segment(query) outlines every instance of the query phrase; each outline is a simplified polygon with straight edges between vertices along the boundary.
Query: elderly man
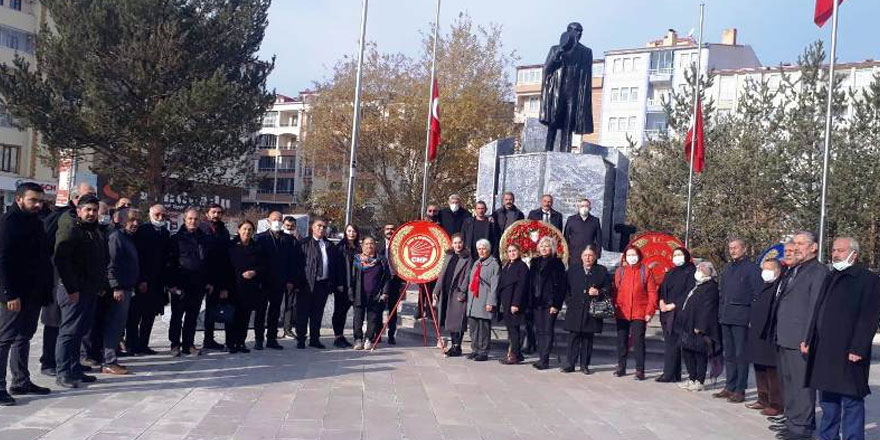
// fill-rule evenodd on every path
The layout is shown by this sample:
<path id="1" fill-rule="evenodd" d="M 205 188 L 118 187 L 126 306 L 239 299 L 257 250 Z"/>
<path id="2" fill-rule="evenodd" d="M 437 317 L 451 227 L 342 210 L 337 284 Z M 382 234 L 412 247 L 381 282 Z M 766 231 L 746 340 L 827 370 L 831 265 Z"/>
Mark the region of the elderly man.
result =
<path id="1" fill-rule="evenodd" d="M 784 425 L 771 425 L 771 430 L 778 431 L 777 438 L 784 439 L 811 439 L 815 426 L 815 412 L 816 392 L 806 384 L 807 361 L 802 349 L 806 347 L 810 320 L 829 270 L 817 260 L 818 247 L 814 233 L 803 231 L 796 234 L 793 239 L 795 265 L 790 268 L 785 278 L 780 284 L 771 314 L 762 337 L 773 337 L 777 346 L 778 370 L 782 380 L 786 420 Z"/>
<path id="2" fill-rule="evenodd" d="M 503 192 L 502 199 L 502 206 L 492 213 L 492 217 L 500 235 L 510 226 L 515 222 L 525 218 L 523 212 L 518 209 L 515 204 L 515 195 L 511 192 Z"/>
<path id="3" fill-rule="evenodd" d="M 753 363 L 757 393 L 757 401 L 745 405 L 748 409 L 760 410 L 762 415 L 769 416 L 777 416 L 783 413 L 782 391 L 777 372 L 776 346 L 772 342 L 761 338 L 761 333 L 766 323 L 767 318 L 778 288 L 783 268 L 781 262 L 775 258 L 769 258 L 761 263 L 763 285 L 753 296 L 750 310 L 748 336 L 745 356 L 747 361 Z M 793 245 L 786 245 L 786 258 L 793 262 Z"/>
<path id="4" fill-rule="evenodd" d="M 138 252 L 134 240 L 134 236 L 139 226 L 138 211 L 127 208 L 123 208 L 116 212 L 116 221 L 119 227 L 112 232 L 108 240 L 108 278 L 112 295 L 105 295 L 99 302 L 99 307 L 104 312 L 100 314 L 102 318 L 103 362 L 101 371 L 106 374 L 122 375 L 128 373 L 128 369 L 118 364 L 116 349 L 126 323 L 130 304 L 136 287 L 139 283 L 140 274 Z"/>
<path id="5" fill-rule="evenodd" d="M 155 317 L 163 313 L 164 307 L 168 300 L 165 290 L 170 275 L 168 269 L 172 243 L 170 233 L 167 224 L 165 207 L 159 203 L 149 208 L 149 224 L 141 225 L 133 236 L 138 255 L 140 273 L 137 288 L 131 302 L 126 330 L 126 346 L 130 354 L 145 354 L 150 355 L 158 353 L 148 347 Z"/>
<path id="6" fill-rule="evenodd" d="M 184 214 L 184 225 L 171 238 L 171 254 L 169 261 L 170 280 L 169 285 L 171 292 L 170 298 L 171 312 L 169 327 L 169 337 L 172 357 L 178 357 L 182 354 L 201 355 L 202 351 L 196 347 L 194 342 L 198 318 L 202 302 L 207 289 L 208 270 L 205 241 L 205 233 L 198 226 L 199 210 L 190 207 Z"/>
<path id="7" fill-rule="evenodd" d="M 852 237 L 840 237 L 835 240 L 832 247 L 832 265 L 834 269 L 825 283 L 817 301 L 804 351 L 808 353 L 806 379 L 806 385 L 819 391 L 822 414 L 819 430 L 819 440 L 852 439 L 865 439 L 865 414 L 864 397 L 870 393 L 868 381 L 871 358 L 872 340 L 877 330 L 880 317 L 880 279 L 859 262 L 859 243 Z"/>
<path id="8" fill-rule="evenodd" d="M 552 195 L 548 194 L 543 194 L 541 201 L 541 207 L 531 211 L 528 215 L 529 220 L 543 221 L 556 227 L 559 231 L 563 231 L 563 221 L 562 214 L 554 209 L 553 206 L 554 199 Z"/>
<path id="9" fill-rule="evenodd" d="M 744 355 L 747 342 L 750 307 L 753 295 L 761 289 L 762 281 L 760 268 L 746 257 L 746 246 L 742 239 L 736 238 L 729 241 L 728 246 L 730 261 L 725 267 L 720 278 L 719 321 L 721 325 L 723 344 L 723 355 L 725 362 L 726 385 L 724 389 L 712 395 L 717 398 L 724 398 L 733 403 L 743 402 L 748 380 L 749 363 L 745 360 Z"/>
<path id="10" fill-rule="evenodd" d="M 265 337 L 265 348 L 280 350 L 284 348 L 277 342 L 278 334 L 278 323 L 281 312 L 281 305 L 286 295 L 293 294 L 295 278 L 295 270 L 303 264 L 298 257 L 299 253 L 298 244 L 293 236 L 283 232 L 282 213 L 275 211 L 268 216 L 270 226 L 268 230 L 256 235 L 256 241 L 268 263 L 268 270 L 263 278 L 264 286 L 264 293 L 268 301 L 257 305 L 255 316 L 255 331 L 256 339 L 254 348 L 260 351 L 263 347 L 263 323 L 266 322 Z"/>
<path id="11" fill-rule="evenodd" d="M 461 201 L 460 196 L 456 194 L 451 194 L 448 199 L 448 207 L 443 209 L 439 213 L 439 221 L 441 226 L 450 236 L 456 233 L 460 233 L 464 222 L 467 218 L 471 217 L 471 213 L 466 209 L 461 206 Z"/>
<path id="12" fill-rule="evenodd" d="M 564 237 L 569 246 L 570 264 L 577 266 L 581 265 L 581 260 L 579 256 L 588 245 L 593 244 L 600 250 L 602 249 L 602 235 L 600 222 L 598 218 L 590 214 L 591 203 L 589 199 L 583 198 L 578 203 L 578 213 L 569 217 L 565 224 Z"/>

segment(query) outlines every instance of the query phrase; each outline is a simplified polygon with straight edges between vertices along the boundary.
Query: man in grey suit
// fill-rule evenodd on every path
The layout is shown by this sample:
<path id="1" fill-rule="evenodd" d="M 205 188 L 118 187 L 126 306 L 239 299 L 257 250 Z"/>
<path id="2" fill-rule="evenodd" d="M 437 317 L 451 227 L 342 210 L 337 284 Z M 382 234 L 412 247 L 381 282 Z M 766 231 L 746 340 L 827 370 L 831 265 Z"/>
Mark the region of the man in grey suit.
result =
<path id="1" fill-rule="evenodd" d="M 802 231 L 793 237 L 795 265 L 789 269 L 785 277 L 780 283 L 765 335 L 775 341 L 777 347 L 778 367 L 783 386 L 786 420 L 785 425 L 771 426 L 771 430 L 778 431 L 777 439 L 811 439 L 815 426 L 815 410 L 816 394 L 814 390 L 805 386 L 805 378 L 807 365 L 806 346 L 807 337 L 814 308 L 829 270 L 817 260 L 818 247 L 814 233 Z"/>

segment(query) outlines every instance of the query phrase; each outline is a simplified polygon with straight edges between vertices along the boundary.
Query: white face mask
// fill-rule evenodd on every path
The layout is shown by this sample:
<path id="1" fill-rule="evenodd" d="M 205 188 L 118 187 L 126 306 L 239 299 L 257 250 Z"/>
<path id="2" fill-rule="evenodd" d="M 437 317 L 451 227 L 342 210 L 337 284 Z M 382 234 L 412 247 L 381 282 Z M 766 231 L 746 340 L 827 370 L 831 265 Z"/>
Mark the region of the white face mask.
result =
<path id="1" fill-rule="evenodd" d="M 853 262 L 850 261 L 854 255 L 854 251 L 851 251 L 849 255 L 845 259 L 841 261 L 837 261 L 832 263 L 833 268 L 838 271 L 843 271 L 847 269 L 853 265 Z"/>
<path id="2" fill-rule="evenodd" d="M 276 220 L 277 221 L 271 221 L 270 225 L 270 229 L 275 232 L 277 232 L 281 230 L 282 229 L 282 225 L 281 222 Z"/>
<path id="3" fill-rule="evenodd" d="M 459 209 L 459 205 L 457 204 L 449 204 L 449 207 L 452 212 L 457 212 Z"/>
<path id="4" fill-rule="evenodd" d="M 775 271 L 774 270 L 770 270 L 764 269 L 761 274 L 762 278 L 766 283 L 770 283 L 776 280 L 777 276 Z"/>
<path id="5" fill-rule="evenodd" d="M 109 225 L 111 222 L 111 216 L 107 215 L 101 215 L 99 218 L 98 223 L 101 225 Z"/>
<path id="6" fill-rule="evenodd" d="M 674 255 L 672 258 L 674 265 L 679 267 L 684 265 L 685 263 L 685 257 L 682 255 Z"/>
<path id="7" fill-rule="evenodd" d="M 630 265 L 636 265 L 639 261 L 639 260 L 638 256 L 632 255 L 627 255 L 626 258 L 626 262 Z"/>
<path id="8" fill-rule="evenodd" d="M 589 215 L 590 209 L 591 208 L 585 207 L 580 207 L 579 210 L 579 214 L 583 217 L 585 217 Z"/>
<path id="9" fill-rule="evenodd" d="M 695 281 L 699 284 L 704 282 L 711 278 L 707 276 L 701 272 L 703 271 L 697 270 L 694 275 Z"/>
<path id="10" fill-rule="evenodd" d="M 152 220 L 151 218 L 151 223 L 154 227 L 158 228 L 162 228 L 166 225 L 166 221 L 164 220 Z"/>
<path id="11" fill-rule="evenodd" d="M 290 229 L 283 229 L 283 232 L 286 234 L 290 235 L 294 235 L 294 230 Z"/>

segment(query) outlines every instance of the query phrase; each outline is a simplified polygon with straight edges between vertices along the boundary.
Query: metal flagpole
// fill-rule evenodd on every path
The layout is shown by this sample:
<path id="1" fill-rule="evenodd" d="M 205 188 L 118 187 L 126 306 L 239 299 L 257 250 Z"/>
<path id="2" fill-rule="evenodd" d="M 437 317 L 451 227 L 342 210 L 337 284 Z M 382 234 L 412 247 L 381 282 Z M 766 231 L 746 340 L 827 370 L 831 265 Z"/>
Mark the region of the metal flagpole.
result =
<path id="1" fill-rule="evenodd" d="M 700 3 L 700 29 L 697 55 L 698 53 L 695 75 L 694 103 L 693 108 L 693 122 L 690 151 L 688 189 L 685 240 L 685 247 L 689 248 L 690 230 L 691 226 L 692 210 L 693 181 L 694 171 L 695 148 L 697 137 L 697 116 L 699 101 L 700 90 L 702 50 L 703 46 L 704 14 L 705 3 Z"/>
<path id="2" fill-rule="evenodd" d="M 820 217 L 820 221 L 818 235 L 818 259 L 820 262 L 824 261 L 824 240 L 826 217 L 826 207 L 828 179 L 829 157 L 831 142 L 834 74 L 836 61 L 838 18 L 838 0 L 833 0 L 832 32 L 829 72 L 825 129 L 825 140 L 824 144 L 822 182 Z"/>
<path id="3" fill-rule="evenodd" d="M 350 224 L 352 219 L 352 210 L 354 199 L 356 164 L 356 152 L 358 144 L 359 130 L 361 110 L 360 108 L 363 62 L 368 4 L 368 0 L 363 0 L 358 62 L 357 67 L 353 122 L 351 138 L 351 144 L 349 168 L 349 180 L 348 184 L 346 205 L 345 224 Z"/>
<path id="4" fill-rule="evenodd" d="M 433 108 L 433 94 L 436 75 L 436 52 L 439 24 L 440 4 L 440 0 L 437 0 L 437 4 L 433 42 L 432 55 L 431 76 L 428 96 L 429 94 L 426 129 L 426 140 L 423 175 L 423 184 L 419 217 L 425 213 L 427 205 L 428 189 L 429 155 L 431 132 L 431 120 Z"/>

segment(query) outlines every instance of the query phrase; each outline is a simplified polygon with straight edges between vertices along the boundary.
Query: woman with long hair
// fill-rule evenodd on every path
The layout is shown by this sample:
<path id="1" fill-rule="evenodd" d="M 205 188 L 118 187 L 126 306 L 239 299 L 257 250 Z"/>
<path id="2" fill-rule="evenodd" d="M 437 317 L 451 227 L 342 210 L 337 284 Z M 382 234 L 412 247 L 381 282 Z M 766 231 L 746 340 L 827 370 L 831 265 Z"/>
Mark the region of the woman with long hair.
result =
<path id="1" fill-rule="evenodd" d="M 262 284 L 266 266 L 266 262 L 260 247 L 254 242 L 255 224 L 249 220 L 243 220 L 239 226 L 237 235 L 229 249 L 230 258 L 234 272 L 235 282 L 233 297 L 236 308 L 234 322 L 231 326 L 227 323 L 227 343 L 229 353 L 248 353 L 245 343 L 247 331 L 251 316 L 258 306 L 266 301 L 266 296 Z M 265 313 L 262 320 L 257 317 L 254 321 L 255 336 L 265 334 Z"/>
<path id="2" fill-rule="evenodd" d="M 433 301 L 441 317 L 438 321 L 445 322 L 445 330 L 450 333 L 451 347 L 443 353 L 448 357 L 457 357 L 462 355 L 462 346 L 463 333 L 466 327 L 467 292 L 461 289 L 462 281 L 466 276 L 474 260 L 466 247 L 461 233 L 452 234 L 452 248 L 446 252 L 443 268 L 433 291 Z M 445 310 L 442 306 L 444 297 L 447 297 Z"/>
<path id="3" fill-rule="evenodd" d="M 352 306 L 350 299 L 353 295 L 349 290 L 351 286 L 346 283 L 343 288 L 343 292 L 334 291 L 334 307 L 331 321 L 335 337 L 334 346 L 338 348 L 343 348 L 352 347 L 351 343 L 347 341 L 344 335 L 344 331 L 347 315 Z M 351 267 L 354 262 L 355 256 L 361 253 L 361 235 L 359 230 L 354 224 L 347 224 L 344 230 L 344 236 L 336 246 L 343 259 L 343 267 Z"/>
<path id="4" fill-rule="evenodd" d="M 531 259 L 529 272 L 530 296 L 530 307 L 533 311 L 539 359 L 533 365 L 536 369 L 543 370 L 549 368 L 549 360 L 554 341 L 554 332 L 556 319 L 563 304 L 567 289 L 567 278 L 564 264 L 557 254 L 557 243 L 552 237 L 544 236 L 537 244 L 538 256 Z"/>
<path id="5" fill-rule="evenodd" d="M 522 326 L 524 322 L 523 315 L 528 306 L 529 280 L 529 267 L 521 258 L 521 250 L 516 244 L 510 244 L 506 250 L 507 259 L 501 270 L 498 287 L 499 310 L 508 333 L 509 346 L 506 358 L 500 360 L 501 364 L 511 365 L 518 364 L 524 360 L 521 350 L 522 346 Z"/>
<path id="6" fill-rule="evenodd" d="M 388 287 L 391 273 L 387 260 L 383 257 L 377 255 L 376 241 L 371 237 L 365 237 L 361 244 L 362 251 L 354 256 L 352 262 L 347 271 L 347 291 L 352 295 L 348 298 L 354 307 L 353 326 L 355 343 L 354 350 L 370 350 L 381 328 L 382 316 L 388 297 Z M 365 319 L 367 323 L 366 335 L 363 330 Z"/>

